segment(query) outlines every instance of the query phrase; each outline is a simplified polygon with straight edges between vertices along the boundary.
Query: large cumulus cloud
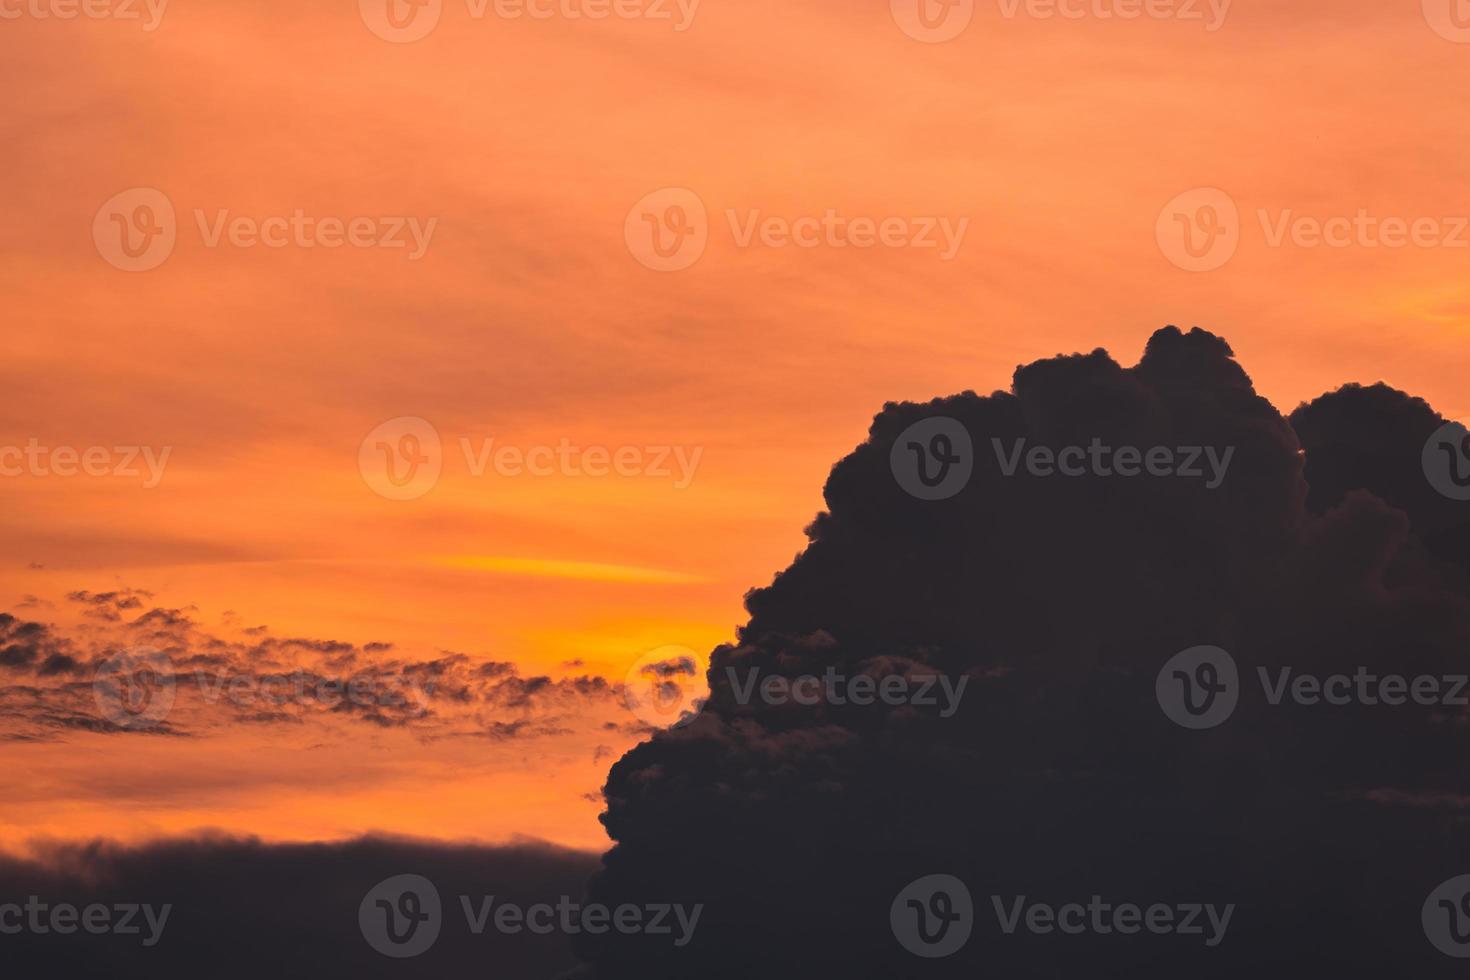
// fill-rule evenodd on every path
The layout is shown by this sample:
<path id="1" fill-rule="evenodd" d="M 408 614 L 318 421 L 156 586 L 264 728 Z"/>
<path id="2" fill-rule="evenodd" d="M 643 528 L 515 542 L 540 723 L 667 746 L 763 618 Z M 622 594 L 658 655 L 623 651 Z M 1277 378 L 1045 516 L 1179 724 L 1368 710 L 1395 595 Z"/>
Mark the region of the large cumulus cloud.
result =
<path id="1" fill-rule="evenodd" d="M 611 769 L 604 822 L 615 842 L 591 888 L 599 901 L 702 901 L 708 906 L 695 941 L 682 950 L 648 936 L 580 937 L 586 974 L 605 980 L 688 977 L 1137 976 L 1448 976 L 1461 965 L 1428 945 L 1419 909 L 1436 884 L 1470 870 L 1470 744 L 1463 707 L 1269 704 L 1259 691 L 1257 669 L 1447 675 L 1470 672 L 1470 507 L 1435 494 L 1419 468 L 1420 449 L 1442 421 L 1427 404 L 1385 387 L 1346 387 L 1284 416 L 1258 394 L 1223 338 L 1169 328 L 1154 334 L 1137 366 L 1123 368 L 1103 350 L 1020 367 L 1010 391 L 884 406 L 864 443 L 834 467 L 806 550 L 768 586 L 748 595 L 749 623 L 711 658 L 709 703 L 693 722 L 639 745 Z M 1183 936 L 1003 935 L 989 898 L 1235 904 L 1229 936 L 1215 948 Z M 1228 478 L 1216 489 L 1182 478 L 1001 476 L 990 444 L 1087 445 L 1095 438 L 1108 445 L 1234 447 Z M 922 707 L 742 703 L 731 677 L 820 674 L 832 667 L 846 674 L 935 673 L 968 678 L 965 698 L 951 718 Z M 945 959 L 916 959 L 890 932 L 889 904 L 908 882 L 936 872 L 964 879 L 976 899 L 976 931 L 963 950 Z M 1174 725 L 1157 704 L 1154 678 L 1173 654 L 1206 643 L 1230 651 L 1247 692 L 1226 724 L 1196 732 Z M 935 415 L 961 421 L 975 443 L 976 473 L 959 495 L 930 502 L 904 492 L 890 470 L 890 447 L 910 425 Z"/>

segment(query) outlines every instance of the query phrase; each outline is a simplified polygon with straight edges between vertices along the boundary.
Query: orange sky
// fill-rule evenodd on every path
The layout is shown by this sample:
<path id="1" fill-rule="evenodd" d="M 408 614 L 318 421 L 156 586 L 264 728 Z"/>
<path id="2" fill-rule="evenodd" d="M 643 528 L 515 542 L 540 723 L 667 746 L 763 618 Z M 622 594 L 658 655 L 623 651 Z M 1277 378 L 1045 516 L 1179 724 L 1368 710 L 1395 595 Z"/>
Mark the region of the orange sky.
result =
<path id="1" fill-rule="evenodd" d="M 1435 32 L 1436 1 L 1236 0 L 1215 31 L 1192 19 L 1099 17 L 1128 0 L 1074 0 L 1081 18 L 1033 16 L 1025 3 L 976 2 L 969 27 L 945 44 L 911 39 L 885 0 L 702 0 L 684 31 L 665 19 L 475 18 L 465 0 L 444 0 L 438 26 L 414 44 L 380 39 L 353 2 L 281 4 L 173 0 L 158 24 L 36 16 L 50 0 L 0 0 L 4 189 L 0 446 L 169 448 L 162 476 L 0 475 L 0 611 L 82 629 L 65 592 L 137 587 L 226 637 L 262 623 L 275 635 L 393 644 L 406 656 L 454 650 L 558 677 L 589 673 L 616 681 L 646 651 L 674 643 L 704 653 L 741 621 L 741 595 L 791 560 L 831 463 L 859 442 L 883 401 L 1004 387 L 1018 362 L 1103 345 L 1131 364 L 1151 329 L 1170 322 L 1225 334 L 1265 395 L 1285 410 L 1342 382 L 1384 380 L 1424 396 L 1444 415 L 1470 418 L 1470 235 L 1466 145 L 1470 47 Z M 508 742 L 217 725 L 197 740 L 97 734 L 0 743 L 0 766 L 21 777 L 0 803 L 0 847 L 41 835 L 142 837 L 212 826 L 286 840 L 373 830 L 496 841 L 521 833 L 592 848 L 604 841 L 589 794 L 636 735 L 585 731 Z M 259 220 L 301 212 L 312 218 L 434 221 L 425 249 L 209 244 L 220 213 Z M 740 242 L 752 220 L 827 215 L 849 220 L 966 223 L 957 250 Z M 522 451 L 562 445 L 699 453 L 690 475 L 472 472 L 487 439 Z M 426 419 L 443 442 L 438 482 L 416 500 L 385 500 L 358 459 L 368 433 L 404 416 Z M 1239 212 L 1234 256 L 1212 271 L 1185 272 L 1155 236 L 1172 198 L 1218 187 Z M 137 187 L 162 192 L 174 209 L 175 248 L 157 268 L 129 273 L 108 262 L 106 201 Z M 667 187 L 691 192 L 705 208 L 703 255 L 677 272 L 645 268 L 635 203 Z M 1449 243 L 1427 246 L 1271 244 L 1281 220 L 1355 217 L 1431 221 Z"/>

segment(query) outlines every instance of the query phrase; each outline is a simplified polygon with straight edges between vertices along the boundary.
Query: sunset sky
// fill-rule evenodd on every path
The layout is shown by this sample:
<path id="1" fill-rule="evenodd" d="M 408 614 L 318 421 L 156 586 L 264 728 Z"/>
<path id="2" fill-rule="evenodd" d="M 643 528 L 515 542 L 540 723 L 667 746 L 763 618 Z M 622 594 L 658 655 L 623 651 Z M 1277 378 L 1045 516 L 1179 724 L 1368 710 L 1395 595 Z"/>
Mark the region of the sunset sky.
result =
<path id="1" fill-rule="evenodd" d="M 1 224 L 0 470 L 0 613 L 43 624 L 82 655 L 149 641 L 234 656 L 272 637 L 279 657 L 318 666 L 320 640 L 352 645 L 357 663 L 456 660 L 476 678 L 547 677 L 552 686 L 422 726 L 331 716 L 252 720 L 181 695 L 178 735 L 49 726 L 18 710 L 0 720 L 0 848 L 19 850 L 39 838 L 145 840 L 210 828 L 284 841 L 336 839 L 371 831 L 494 842 L 527 836 L 599 850 L 598 788 L 645 724 L 615 690 L 649 653 L 676 646 L 703 658 L 743 621 L 741 599 L 799 552 L 831 464 L 859 443 L 884 402 L 1005 388 L 1018 363 L 1101 346 L 1130 365 L 1155 327 L 1201 325 L 1226 337 L 1262 392 L 1284 411 L 1346 381 L 1385 381 L 1425 398 L 1444 416 L 1470 420 L 1470 115 L 1470 11 L 1424 0 L 1236 0 L 1214 24 L 1208 3 L 1190 3 L 1203 19 L 1098 16 L 1119 3 L 1071 2 L 1076 18 L 983 0 L 957 37 L 928 44 L 887 0 L 665 0 L 670 17 L 507 17 L 448 0 L 422 39 L 397 41 L 371 2 L 172 0 L 158 21 L 42 16 L 47 0 L 0 1 L 5 223 Z M 161 196 L 172 206 L 173 250 L 153 268 L 130 272 L 114 233 Z M 1230 257 L 1193 272 L 1167 230 L 1224 198 Z M 422 432 L 438 434 L 437 481 L 400 500 L 372 465 L 380 446 L 425 448 Z M 638 230 L 687 221 L 704 253 L 666 272 Z M 309 246 L 322 218 L 398 236 L 406 247 Z M 100 476 L 18 461 L 26 447 L 107 450 Z M 271 248 L 227 227 L 300 213 L 316 229 Z M 1297 219 L 1353 221 L 1345 245 L 1319 244 Z M 785 243 L 778 225 L 807 217 L 813 248 Z M 1387 219 L 1420 229 L 1420 242 L 1390 247 Z M 597 8 L 596 0 L 560 0 L 547 10 Z M 864 223 L 892 234 L 860 248 Z M 136 475 L 115 472 L 132 446 Z"/>

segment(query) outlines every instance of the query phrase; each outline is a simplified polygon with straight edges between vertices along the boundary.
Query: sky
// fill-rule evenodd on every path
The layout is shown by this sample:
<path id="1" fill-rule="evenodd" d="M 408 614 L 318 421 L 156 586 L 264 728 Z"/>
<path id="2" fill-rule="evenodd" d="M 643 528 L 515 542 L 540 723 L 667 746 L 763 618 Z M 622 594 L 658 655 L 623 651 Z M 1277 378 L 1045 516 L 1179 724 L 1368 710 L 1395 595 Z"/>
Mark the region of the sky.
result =
<path id="1" fill-rule="evenodd" d="M 1157 326 L 1201 326 L 1226 337 L 1262 392 L 1284 411 L 1348 381 L 1385 381 L 1427 399 L 1445 417 L 1469 419 L 1470 179 L 1466 175 L 1470 10 L 1451 2 L 1062 3 L 984 2 L 947 7 L 841 0 L 498 3 L 262 3 L 201 0 L 91 7 L 102 15 L 64 18 L 57 0 L 0 0 L 0 78 L 12 94 L 0 112 L 7 163 L 0 251 L 5 327 L 0 336 L 0 611 L 42 625 L 80 661 L 149 645 L 246 664 L 356 670 L 455 658 L 453 671 L 498 683 L 469 709 L 406 721 L 312 711 L 260 717 L 187 686 L 164 734 L 67 723 L 18 710 L 0 724 L 0 766 L 19 777 L 0 803 L 0 849 L 95 836 L 137 841 L 213 828 L 281 841 L 335 840 L 370 831 L 493 843 L 529 836 L 588 850 L 607 844 L 597 818 L 607 766 L 647 732 L 616 687 L 674 647 L 700 663 L 745 620 L 741 602 L 801 550 L 831 464 L 856 446 L 885 402 L 1006 388 L 1018 363 L 1102 346 L 1130 365 Z"/>

